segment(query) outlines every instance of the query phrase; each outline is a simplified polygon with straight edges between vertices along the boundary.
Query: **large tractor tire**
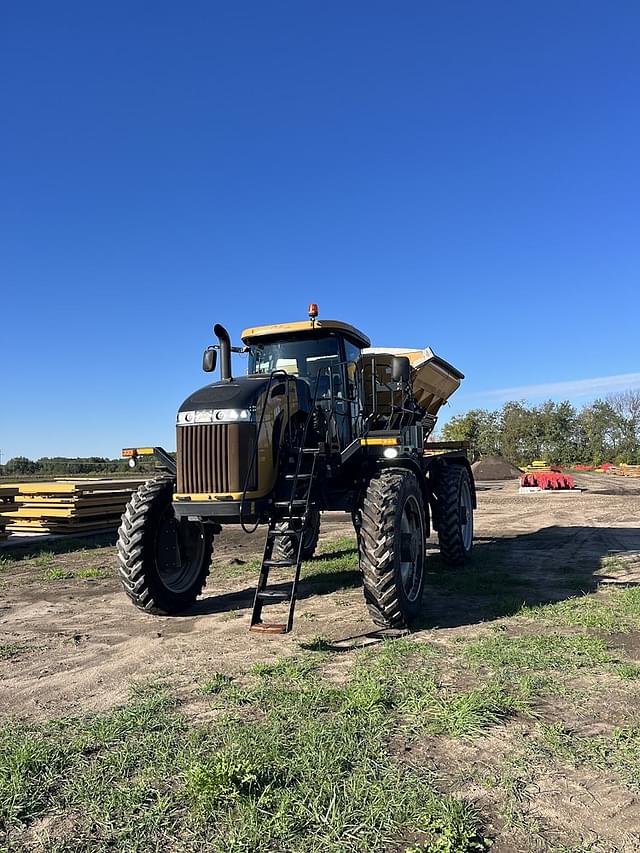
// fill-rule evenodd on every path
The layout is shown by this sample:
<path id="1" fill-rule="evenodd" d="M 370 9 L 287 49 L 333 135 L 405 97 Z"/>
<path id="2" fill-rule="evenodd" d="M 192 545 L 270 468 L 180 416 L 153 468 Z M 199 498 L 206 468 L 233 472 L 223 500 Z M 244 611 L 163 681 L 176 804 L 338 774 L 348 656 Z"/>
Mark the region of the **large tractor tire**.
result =
<path id="1" fill-rule="evenodd" d="M 203 525 L 192 522 L 179 524 L 175 518 L 172 507 L 173 480 L 163 477 L 148 481 L 134 493 L 124 512 L 118 533 L 117 550 L 120 578 L 126 593 L 136 607 L 153 614 L 170 615 L 183 611 L 194 603 L 205 585 L 211 561 L 213 538 Z"/>
<path id="2" fill-rule="evenodd" d="M 365 599 L 373 621 L 381 627 L 402 628 L 411 623 L 420 612 L 424 582 L 426 534 L 426 524 L 424 498 L 415 474 L 407 470 L 388 468 L 381 471 L 370 480 L 362 505 L 359 541 L 360 566 L 363 573 Z"/>
<path id="3" fill-rule="evenodd" d="M 458 567 L 462 566 L 470 559 L 473 543 L 473 501 L 471 480 L 466 467 L 459 465 L 448 465 L 441 471 L 436 492 L 439 512 L 438 537 L 441 556 L 446 565 Z"/>
<path id="4" fill-rule="evenodd" d="M 302 560 L 308 560 L 313 557 L 318 542 L 320 529 L 320 512 L 316 509 L 310 509 L 308 522 L 303 535 Z M 299 534 L 293 533 L 276 537 L 274 541 L 274 555 L 278 559 L 295 561 L 298 553 Z M 276 528 L 283 531 L 288 529 L 287 523 L 284 522 Z"/>

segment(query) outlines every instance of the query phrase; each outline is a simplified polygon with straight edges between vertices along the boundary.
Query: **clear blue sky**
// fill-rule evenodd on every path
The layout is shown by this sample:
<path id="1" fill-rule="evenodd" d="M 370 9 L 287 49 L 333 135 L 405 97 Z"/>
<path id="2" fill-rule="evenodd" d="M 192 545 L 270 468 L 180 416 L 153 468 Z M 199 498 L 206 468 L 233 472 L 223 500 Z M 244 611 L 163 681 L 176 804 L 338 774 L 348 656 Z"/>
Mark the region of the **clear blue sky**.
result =
<path id="1" fill-rule="evenodd" d="M 638 335 L 640 250 L 640 5 L 636 2 L 296 2 L 26 2 L 3 5 L 0 41 L 2 131 L 0 135 L 0 327 L 2 359 L 0 441 L 3 456 L 114 454 L 131 442 L 174 445 L 175 408 L 204 379 L 199 362 L 215 321 L 226 323 L 236 340 L 243 326 L 304 318 L 308 301 L 318 301 L 322 316 L 348 320 L 368 332 L 376 345 L 430 346 L 468 374 L 448 413 L 501 402 L 501 395 L 571 397 L 578 402 L 640 379 Z"/>

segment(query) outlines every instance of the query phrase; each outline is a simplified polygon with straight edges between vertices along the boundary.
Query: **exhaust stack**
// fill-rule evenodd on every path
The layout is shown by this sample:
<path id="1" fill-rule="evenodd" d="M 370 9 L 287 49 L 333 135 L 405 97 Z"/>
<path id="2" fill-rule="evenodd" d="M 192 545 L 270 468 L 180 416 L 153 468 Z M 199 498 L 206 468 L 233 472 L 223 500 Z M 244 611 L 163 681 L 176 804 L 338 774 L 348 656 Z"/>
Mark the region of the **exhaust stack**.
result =
<path id="1" fill-rule="evenodd" d="M 231 343 L 229 334 L 225 328 L 220 324 L 216 324 L 213 330 L 219 341 L 220 357 L 220 372 L 221 380 L 232 380 L 231 367 Z"/>

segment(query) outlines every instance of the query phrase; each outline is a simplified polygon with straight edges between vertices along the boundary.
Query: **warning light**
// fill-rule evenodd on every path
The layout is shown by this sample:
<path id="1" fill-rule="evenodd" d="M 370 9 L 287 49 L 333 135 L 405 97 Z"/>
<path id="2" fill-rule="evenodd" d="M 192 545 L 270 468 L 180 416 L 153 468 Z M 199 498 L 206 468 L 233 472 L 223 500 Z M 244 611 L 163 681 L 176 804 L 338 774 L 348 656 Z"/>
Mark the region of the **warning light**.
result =
<path id="1" fill-rule="evenodd" d="M 308 309 L 308 314 L 309 318 L 313 320 L 318 317 L 318 305 L 315 303 L 310 303 Z"/>

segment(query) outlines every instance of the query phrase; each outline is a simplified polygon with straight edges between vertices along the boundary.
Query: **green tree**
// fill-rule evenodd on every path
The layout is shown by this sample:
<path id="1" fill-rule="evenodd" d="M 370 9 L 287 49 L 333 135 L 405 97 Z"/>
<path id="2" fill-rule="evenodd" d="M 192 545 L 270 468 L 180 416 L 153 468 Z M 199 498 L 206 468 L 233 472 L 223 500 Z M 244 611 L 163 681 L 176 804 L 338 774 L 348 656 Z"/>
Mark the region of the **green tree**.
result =
<path id="1" fill-rule="evenodd" d="M 7 475 L 26 475 L 36 473 L 38 470 L 38 464 L 27 457 L 19 456 L 8 460 L 4 466 L 4 473 Z"/>

